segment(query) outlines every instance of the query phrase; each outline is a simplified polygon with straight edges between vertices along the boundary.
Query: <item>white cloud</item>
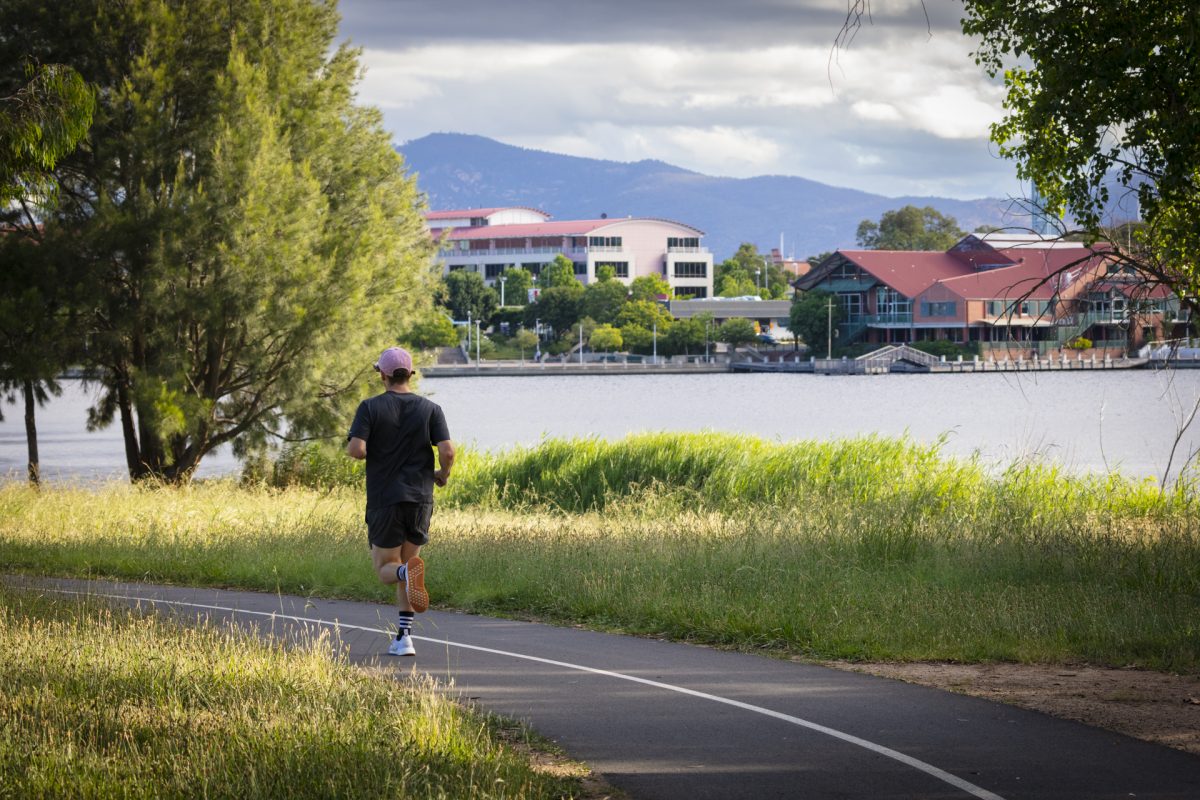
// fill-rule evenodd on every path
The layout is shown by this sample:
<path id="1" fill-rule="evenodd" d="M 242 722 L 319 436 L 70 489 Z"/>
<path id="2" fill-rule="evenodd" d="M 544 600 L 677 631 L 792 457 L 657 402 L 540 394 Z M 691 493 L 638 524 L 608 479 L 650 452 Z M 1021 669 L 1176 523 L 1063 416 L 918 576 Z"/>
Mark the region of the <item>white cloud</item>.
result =
<path id="1" fill-rule="evenodd" d="M 894 30 L 880 36 L 861 34 L 852 49 L 840 52 L 832 69 L 827 45 L 789 44 L 757 49 L 706 41 L 705 46 L 619 42 L 573 44 L 486 40 L 436 41 L 407 49 L 363 51 L 368 74 L 360 90 L 361 100 L 384 108 L 386 122 L 400 142 L 435 131 L 476 133 L 519 145 L 583 156 L 620 160 L 659 159 L 702 172 L 740 177 L 767 173 L 796 175 L 880 193 L 907 194 L 919 186 L 957 196 L 1003 195 L 1014 182 L 1012 166 L 995 160 L 987 141 L 988 126 L 1000 118 L 1003 91 L 971 62 L 969 41 L 950 33 L 901 35 Z M 949 141 L 958 143 L 953 161 L 939 156 Z"/>

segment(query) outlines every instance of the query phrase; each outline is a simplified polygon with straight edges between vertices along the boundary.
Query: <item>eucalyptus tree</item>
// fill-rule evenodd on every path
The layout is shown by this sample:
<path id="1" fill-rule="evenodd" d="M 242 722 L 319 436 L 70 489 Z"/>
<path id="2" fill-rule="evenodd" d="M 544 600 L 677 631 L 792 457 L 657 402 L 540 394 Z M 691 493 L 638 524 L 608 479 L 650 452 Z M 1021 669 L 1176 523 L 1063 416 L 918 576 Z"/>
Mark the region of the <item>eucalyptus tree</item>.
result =
<path id="1" fill-rule="evenodd" d="M 3 226 L 0 259 L 4 266 L 0 274 L 0 392 L 8 402 L 23 402 L 27 449 L 28 478 L 33 485 L 41 482 L 35 409 L 61 391 L 55 379 L 68 355 L 67 339 L 72 331 L 65 311 L 72 282 L 69 273 L 61 271 L 37 245 L 43 238 L 42 215 L 56 194 L 52 171 L 59 161 L 73 150 L 87 133 L 95 108 L 95 93 L 75 70 L 61 64 L 39 64 L 26 60 L 10 62 L 8 70 L 0 74 L 0 206 Z"/>
<path id="2" fill-rule="evenodd" d="M 97 0 L 58 4 L 10 0 L 0 10 L 0 71 L 28 59 L 69 65 L 99 90 L 94 125 L 86 144 L 54 166 L 60 202 L 46 214 L 45 227 L 70 230 L 70 253 L 83 269 L 86 304 L 80 309 L 91 362 L 105 388 L 89 419 L 97 427 L 120 421 L 130 477 L 187 480 L 207 452 L 228 443 L 240 452 L 274 437 L 328 436 L 343 426 L 353 403 L 367 390 L 371 355 L 393 340 L 430 301 L 433 245 L 421 220 L 421 200 L 375 110 L 354 104 L 354 87 L 361 71 L 356 50 L 334 42 L 339 17 L 332 0 L 128 0 L 120 4 Z"/>
<path id="3" fill-rule="evenodd" d="M 1004 75 L 1006 116 L 991 129 L 1002 155 L 1015 160 L 1019 176 L 1034 182 L 1049 212 L 1068 213 L 1090 238 L 1106 240 L 1113 251 L 1141 273 L 1169 286 L 1194 312 L 1200 311 L 1200 124 L 1200 62 L 1195 51 L 1200 34 L 1200 18 L 1193 0 L 1158 0 L 1152 3 L 1023 3 L 1016 0 L 966 0 L 963 31 L 979 38 L 975 58 L 991 76 Z M 1147 225 L 1135 234 L 1132 247 L 1106 228 L 1112 202 L 1124 205 L 1124 216 L 1140 215 Z"/>

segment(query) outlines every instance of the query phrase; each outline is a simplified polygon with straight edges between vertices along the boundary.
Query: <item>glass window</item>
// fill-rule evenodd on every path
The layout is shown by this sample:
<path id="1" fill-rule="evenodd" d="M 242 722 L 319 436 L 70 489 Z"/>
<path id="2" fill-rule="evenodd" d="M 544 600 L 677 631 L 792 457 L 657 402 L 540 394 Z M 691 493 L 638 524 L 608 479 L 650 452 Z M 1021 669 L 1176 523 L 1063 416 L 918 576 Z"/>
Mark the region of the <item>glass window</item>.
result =
<path id="1" fill-rule="evenodd" d="M 485 264 L 485 278 L 492 279 L 499 277 L 506 267 L 508 265 L 502 264 Z"/>
<path id="2" fill-rule="evenodd" d="M 615 277 L 622 278 L 629 278 L 629 267 L 628 262 L 618 262 L 608 261 L 606 262 L 596 262 L 596 267 L 597 271 L 604 266 L 609 266 L 613 268 L 615 273 Z"/>
<path id="3" fill-rule="evenodd" d="M 704 262 L 674 262 L 674 277 L 679 278 L 707 278 L 707 264 Z"/>

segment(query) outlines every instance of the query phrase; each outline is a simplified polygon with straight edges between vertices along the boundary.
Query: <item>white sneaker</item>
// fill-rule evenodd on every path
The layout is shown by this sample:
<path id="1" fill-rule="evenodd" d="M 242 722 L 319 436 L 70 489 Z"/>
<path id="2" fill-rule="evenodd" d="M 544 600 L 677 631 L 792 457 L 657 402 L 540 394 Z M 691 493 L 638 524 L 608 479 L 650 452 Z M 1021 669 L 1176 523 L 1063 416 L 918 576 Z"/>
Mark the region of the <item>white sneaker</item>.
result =
<path id="1" fill-rule="evenodd" d="M 399 639 L 393 639 L 388 649 L 388 655 L 397 656 L 415 656 L 415 649 L 411 635 L 406 634 Z"/>

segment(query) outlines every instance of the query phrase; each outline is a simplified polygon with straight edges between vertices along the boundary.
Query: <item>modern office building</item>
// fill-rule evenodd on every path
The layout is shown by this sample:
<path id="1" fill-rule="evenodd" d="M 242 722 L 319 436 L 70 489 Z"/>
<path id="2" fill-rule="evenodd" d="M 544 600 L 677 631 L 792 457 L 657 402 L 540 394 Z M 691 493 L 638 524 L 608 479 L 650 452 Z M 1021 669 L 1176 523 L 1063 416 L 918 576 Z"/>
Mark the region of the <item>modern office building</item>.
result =
<path id="1" fill-rule="evenodd" d="M 711 297 L 713 293 L 713 257 L 702 243 L 703 232 L 686 224 L 655 218 L 610 218 L 557 221 L 538 209 L 519 207 L 499 207 L 428 212 L 426 218 L 432 233 L 442 241 L 439 256 L 446 273 L 463 268 L 477 272 L 492 285 L 506 268 L 521 267 L 536 275 L 560 254 L 574 262 L 576 277 L 585 284 L 595 282 L 598 268 L 610 265 L 618 279 L 627 283 L 642 275 L 656 275 L 665 279 L 678 297 Z"/>

